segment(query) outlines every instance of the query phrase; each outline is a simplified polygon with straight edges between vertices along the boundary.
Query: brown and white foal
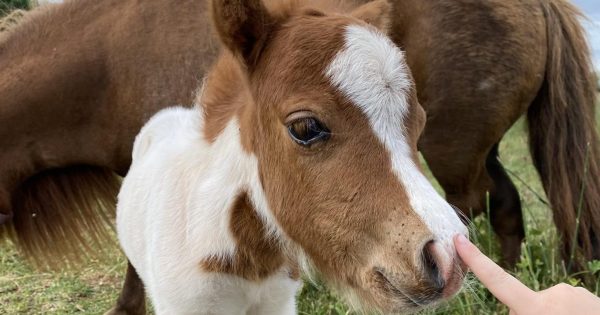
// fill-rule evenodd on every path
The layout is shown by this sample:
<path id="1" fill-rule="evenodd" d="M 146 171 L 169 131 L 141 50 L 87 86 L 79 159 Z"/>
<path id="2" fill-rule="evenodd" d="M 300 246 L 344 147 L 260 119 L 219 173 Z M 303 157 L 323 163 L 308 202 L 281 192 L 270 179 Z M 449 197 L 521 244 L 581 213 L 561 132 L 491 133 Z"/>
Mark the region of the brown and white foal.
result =
<path id="1" fill-rule="evenodd" d="M 195 109 L 171 108 L 159 112 L 143 128 L 135 141 L 132 166 L 119 194 L 117 221 L 121 245 L 147 288 L 158 314 L 295 314 L 295 295 L 300 285 L 299 269 L 320 274 L 324 279 L 361 308 L 385 313 L 410 312 L 452 295 L 459 289 L 463 276 L 451 239 L 457 233 L 468 233 L 453 209 L 437 194 L 418 167 L 416 143 L 425 121 L 403 54 L 384 34 L 389 6 L 386 1 L 370 2 L 348 13 L 298 3 L 266 6 L 260 0 L 215 1 L 211 7 L 217 33 L 226 48 L 207 78 Z"/>

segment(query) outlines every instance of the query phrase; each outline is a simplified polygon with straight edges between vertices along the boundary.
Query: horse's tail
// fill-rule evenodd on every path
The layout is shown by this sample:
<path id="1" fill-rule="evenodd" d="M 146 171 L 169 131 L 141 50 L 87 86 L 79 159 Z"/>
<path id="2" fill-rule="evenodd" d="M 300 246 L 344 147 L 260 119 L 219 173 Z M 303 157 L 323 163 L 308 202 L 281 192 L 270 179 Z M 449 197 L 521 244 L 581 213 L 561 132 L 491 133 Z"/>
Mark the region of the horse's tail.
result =
<path id="1" fill-rule="evenodd" d="M 120 180 L 113 172 L 99 167 L 79 166 L 62 169 L 49 170 L 29 178 L 12 196 L 12 203 L 14 216 L 11 222 L 0 228 L 0 234 L 7 234 L 32 262 L 42 267 L 63 267 L 70 264 L 81 262 L 92 254 L 95 258 L 105 248 L 115 244 L 110 232 L 115 211 L 116 198 L 120 185 Z"/>
<path id="2" fill-rule="evenodd" d="M 582 254 L 585 259 L 600 258 L 600 153 L 595 121 L 595 109 L 596 81 L 584 32 L 578 19 L 583 17 L 576 7 L 564 0 L 541 0 L 546 20 L 548 49 L 545 79 L 541 88 L 527 115 L 530 135 L 530 148 L 532 157 L 553 210 L 554 221 L 562 238 L 563 246 L 563 257 L 571 259 L 573 253 Z"/>

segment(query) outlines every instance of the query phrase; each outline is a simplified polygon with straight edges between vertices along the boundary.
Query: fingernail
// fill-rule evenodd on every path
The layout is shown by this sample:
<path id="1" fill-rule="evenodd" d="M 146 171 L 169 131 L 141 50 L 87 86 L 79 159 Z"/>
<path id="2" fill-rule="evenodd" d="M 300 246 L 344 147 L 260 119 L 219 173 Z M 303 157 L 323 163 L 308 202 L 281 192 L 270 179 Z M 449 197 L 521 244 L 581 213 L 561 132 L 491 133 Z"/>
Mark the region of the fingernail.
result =
<path id="1" fill-rule="evenodd" d="M 457 243 L 462 244 L 464 245 L 469 243 L 469 241 L 466 237 L 465 235 L 461 234 L 460 234 L 456 236 Z"/>

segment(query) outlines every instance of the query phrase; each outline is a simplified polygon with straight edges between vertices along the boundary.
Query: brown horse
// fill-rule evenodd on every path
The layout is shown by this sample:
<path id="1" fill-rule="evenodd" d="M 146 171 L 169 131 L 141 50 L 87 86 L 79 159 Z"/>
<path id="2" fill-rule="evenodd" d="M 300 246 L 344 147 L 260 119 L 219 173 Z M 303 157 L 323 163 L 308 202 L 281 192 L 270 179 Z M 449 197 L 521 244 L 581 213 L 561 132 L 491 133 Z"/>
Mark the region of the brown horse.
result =
<path id="1" fill-rule="evenodd" d="M 161 108 L 175 104 L 190 104 L 197 88 L 212 61 L 218 47 L 212 40 L 208 22 L 201 17 L 206 8 L 206 1 L 186 1 L 177 6 L 168 1 L 118 1 L 80 1 L 37 9 L 28 14 L 22 23 L 0 41 L 0 118 L 0 147 L 0 175 L 0 221 L 8 221 L 4 229 L 14 236 L 23 250 L 31 256 L 48 258 L 43 262 L 58 263 L 63 255 L 76 253 L 81 244 L 105 239 L 107 218 L 113 215 L 119 183 L 114 174 L 125 175 L 130 165 L 133 139 L 145 121 Z M 190 34 L 198 34 L 194 40 L 189 39 Z"/>
<path id="2" fill-rule="evenodd" d="M 90 233 L 99 242 L 104 231 L 102 221 L 111 213 L 119 183 L 113 174 L 125 175 L 130 163 L 133 138 L 145 121 L 160 108 L 176 104 L 191 104 L 195 89 L 215 57 L 217 48 L 208 24 L 205 1 L 153 1 L 80 0 L 37 10 L 0 41 L 0 213 L 6 227 L 26 252 L 35 257 L 62 258 L 90 240 L 81 236 Z M 521 114 L 528 113 L 531 152 L 553 210 L 555 221 L 563 240 L 563 254 L 567 258 L 575 245 L 588 258 L 600 258 L 600 179 L 598 142 L 594 124 L 594 83 L 588 50 L 578 18 L 579 12 L 564 0 L 461 0 L 443 1 L 393 0 L 391 38 L 406 51 L 408 64 L 415 78 L 419 100 L 427 112 L 427 127 L 418 144 L 435 176 L 444 188 L 448 200 L 467 213 L 480 214 L 485 207 L 485 194 L 489 190 L 492 224 L 501 241 L 505 260 L 512 263 L 518 258 L 519 244 L 524 234 L 518 193 L 497 158 L 499 140 Z M 102 208 L 93 207 L 100 199 Z"/>

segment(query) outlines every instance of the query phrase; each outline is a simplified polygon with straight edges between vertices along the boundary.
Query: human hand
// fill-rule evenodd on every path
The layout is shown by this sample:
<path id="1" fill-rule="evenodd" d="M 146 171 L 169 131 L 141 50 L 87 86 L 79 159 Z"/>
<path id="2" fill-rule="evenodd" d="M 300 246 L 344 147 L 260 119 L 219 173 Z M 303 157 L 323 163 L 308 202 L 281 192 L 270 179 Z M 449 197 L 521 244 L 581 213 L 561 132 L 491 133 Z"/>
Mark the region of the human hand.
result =
<path id="1" fill-rule="evenodd" d="M 511 315 L 575 315 L 600 314 L 600 298 L 583 288 L 575 287 L 562 283 L 545 290 L 538 292 L 533 291 L 509 274 L 487 257 L 463 235 L 457 235 L 454 239 L 456 250 L 463 261 L 487 288 L 503 303 L 509 307 Z"/>

